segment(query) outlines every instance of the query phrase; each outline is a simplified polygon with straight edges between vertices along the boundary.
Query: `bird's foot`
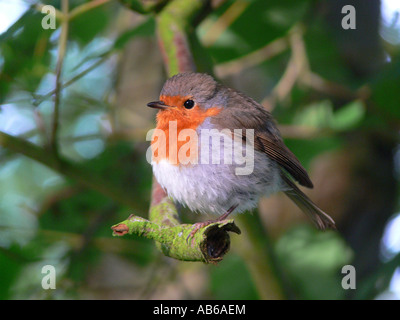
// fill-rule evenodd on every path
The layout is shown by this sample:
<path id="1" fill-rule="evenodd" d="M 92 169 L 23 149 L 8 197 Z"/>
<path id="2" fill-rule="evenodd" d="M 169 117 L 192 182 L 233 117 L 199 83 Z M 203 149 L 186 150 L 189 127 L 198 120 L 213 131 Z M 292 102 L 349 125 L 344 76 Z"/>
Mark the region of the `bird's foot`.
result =
<path id="1" fill-rule="evenodd" d="M 191 239 L 191 244 L 193 244 L 194 237 L 197 232 L 202 228 L 214 223 L 223 221 L 225 219 L 221 219 L 220 218 L 213 220 L 209 220 L 202 222 L 198 222 L 193 224 L 193 228 L 192 230 L 186 239 L 186 240 L 188 244 Z"/>
<path id="2" fill-rule="evenodd" d="M 222 215 L 216 219 L 212 220 L 208 220 L 203 222 L 198 222 L 194 224 L 193 223 L 193 228 L 192 230 L 186 239 L 186 241 L 189 243 L 190 238 L 192 243 L 195 235 L 200 229 L 205 227 L 211 224 L 220 222 L 225 220 L 232 212 L 237 206 L 238 205 L 233 206 L 226 212 Z"/>

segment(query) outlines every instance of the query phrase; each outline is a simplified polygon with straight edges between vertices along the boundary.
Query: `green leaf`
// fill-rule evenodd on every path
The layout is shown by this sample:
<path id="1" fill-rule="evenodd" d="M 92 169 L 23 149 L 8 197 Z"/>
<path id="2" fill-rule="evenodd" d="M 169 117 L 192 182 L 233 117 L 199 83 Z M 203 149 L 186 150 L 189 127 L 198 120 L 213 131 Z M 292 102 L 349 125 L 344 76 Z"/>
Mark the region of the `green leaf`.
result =
<path id="1" fill-rule="evenodd" d="M 378 78 L 374 82 L 372 86 L 372 98 L 374 102 L 378 105 L 379 109 L 382 113 L 388 117 L 393 117 L 400 118 L 400 109 L 399 104 L 400 100 L 399 96 L 400 80 L 400 57 L 392 61 L 385 66 L 384 70 L 380 73 Z"/>
<path id="2" fill-rule="evenodd" d="M 295 117 L 293 123 L 295 124 L 319 128 L 328 128 L 340 131 L 348 130 L 353 128 L 360 124 L 365 115 L 365 109 L 363 103 L 357 100 L 350 103 L 342 107 L 336 111 L 333 111 L 333 103 L 329 100 L 323 100 L 309 105 L 299 112 Z"/>
<path id="3" fill-rule="evenodd" d="M 318 128 L 325 128 L 329 127 L 333 117 L 332 112 L 333 107 L 330 100 L 323 100 L 311 104 L 305 107 L 304 109 L 297 113 L 293 120 L 293 124 Z"/>
<path id="4" fill-rule="evenodd" d="M 360 101 L 356 100 L 344 106 L 338 110 L 334 113 L 330 123 L 331 128 L 339 131 L 342 130 L 348 130 L 357 126 L 362 120 L 365 115 L 365 111 L 364 104 Z"/>

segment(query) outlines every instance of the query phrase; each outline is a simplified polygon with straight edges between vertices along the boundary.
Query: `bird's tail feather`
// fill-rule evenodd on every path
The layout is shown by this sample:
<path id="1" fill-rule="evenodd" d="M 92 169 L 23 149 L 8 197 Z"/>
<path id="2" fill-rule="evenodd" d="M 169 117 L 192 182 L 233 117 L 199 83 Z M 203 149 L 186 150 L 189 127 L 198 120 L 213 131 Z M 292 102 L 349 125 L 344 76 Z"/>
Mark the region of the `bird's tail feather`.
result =
<path id="1" fill-rule="evenodd" d="M 285 194 L 311 219 L 318 228 L 323 230 L 328 228 L 332 229 L 336 229 L 335 223 L 333 219 L 327 214 L 315 205 L 285 174 L 282 174 L 282 178 L 289 188 L 288 190 L 284 190 Z"/>

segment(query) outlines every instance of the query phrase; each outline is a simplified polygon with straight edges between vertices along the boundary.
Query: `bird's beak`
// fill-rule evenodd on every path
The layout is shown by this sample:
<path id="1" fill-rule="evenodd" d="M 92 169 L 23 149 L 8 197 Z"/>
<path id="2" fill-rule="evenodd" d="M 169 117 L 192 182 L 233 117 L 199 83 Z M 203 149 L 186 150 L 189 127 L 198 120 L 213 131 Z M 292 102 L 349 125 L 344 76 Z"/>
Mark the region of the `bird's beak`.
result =
<path id="1" fill-rule="evenodd" d="M 162 101 L 153 101 L 155 102 L 151 102 L 146 105 L 149 107 L 163 110 L 168 108 L 171 107 L 167 105 Z"/>

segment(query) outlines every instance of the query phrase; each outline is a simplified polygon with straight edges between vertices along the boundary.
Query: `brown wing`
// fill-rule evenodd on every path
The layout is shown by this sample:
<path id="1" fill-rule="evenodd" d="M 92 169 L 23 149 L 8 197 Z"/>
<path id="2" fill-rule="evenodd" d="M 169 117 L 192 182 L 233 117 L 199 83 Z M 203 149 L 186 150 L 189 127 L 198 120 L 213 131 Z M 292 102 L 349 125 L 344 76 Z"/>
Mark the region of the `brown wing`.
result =
<path id="1" fill-rule="evenodd" d="M 284 169 L 296 180 L 302 185 L 306 187 L 312 188 L 313 186 L 308 174 L 294 154 L 289 150 L 281 139 L 277 139 L 267 132 L 263 131 L 255 131 L 255 149 L 264 152 L 273 160 L 277 163 Z"/>
<path id="2" fill-rule="evenodd" d="M 220 89 L 225 91 L 226 96 L 230 97 L 223 102 L 228 106 L 214 118 L 214 124 L 222 128 L 235 129 L 241 128 L 254 129 L 255 149 L 259 151 L 263 152 L 302 185 L 312 189 L 313 185 L 306 171 L 293 153 L 286 147 L 276 126 L 272 115 L 259 104 L 252 99 L 236 91 L 229 88 L 224 87 Z"/>

